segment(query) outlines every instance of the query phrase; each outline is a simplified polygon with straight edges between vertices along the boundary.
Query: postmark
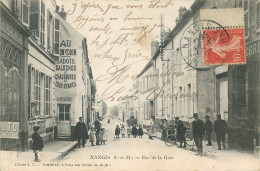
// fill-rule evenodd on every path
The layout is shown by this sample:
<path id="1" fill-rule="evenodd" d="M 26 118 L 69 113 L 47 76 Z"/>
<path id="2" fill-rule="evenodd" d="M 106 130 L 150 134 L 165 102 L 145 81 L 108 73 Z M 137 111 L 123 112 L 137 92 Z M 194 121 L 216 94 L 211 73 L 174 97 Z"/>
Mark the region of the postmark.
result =
<path id="1" fill-rule="evenodd" d="M 189 68 L 199 70 L 207 70 L 216 67 L 216 65 L 205 65 L 202 55 L 203 57 L 203 49 L 202 42 L 207 42 L 207 44 L 212 44 L 214 37 L 218 37 L 220 42 L 224 42 L 229 40 L 230 38 L 228 33 L 225 28 L 218 23 L 212 20 L 208 20 L 204 20 L 195 21 L 185 29 L 180 40 L 180 53 L 183 59 L 187 65 L 185 69 L 189 70 Z M 214 29 L 215 30 L 211 33 L 215 36 L 212 36 L 203 31 L 205 30 L 207 31 L 212 29 L 213 27 Z M 220 65 L 224 64 L 224 60 L 220 60 L 218 64 Z"/>

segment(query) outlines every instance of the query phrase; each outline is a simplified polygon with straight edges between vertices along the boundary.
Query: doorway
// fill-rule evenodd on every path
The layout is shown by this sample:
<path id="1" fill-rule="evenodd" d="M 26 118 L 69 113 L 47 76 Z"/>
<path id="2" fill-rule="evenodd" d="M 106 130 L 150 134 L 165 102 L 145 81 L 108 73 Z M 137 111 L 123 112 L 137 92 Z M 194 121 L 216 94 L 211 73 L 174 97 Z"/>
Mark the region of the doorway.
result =
<path id="1" fill-rule="evenodd" d="M 71 114 L 71 104 L 58 104 L 58 136 L 61 137 L 67 137 L 71 136 L 71 124 L 70 120 Z"/>

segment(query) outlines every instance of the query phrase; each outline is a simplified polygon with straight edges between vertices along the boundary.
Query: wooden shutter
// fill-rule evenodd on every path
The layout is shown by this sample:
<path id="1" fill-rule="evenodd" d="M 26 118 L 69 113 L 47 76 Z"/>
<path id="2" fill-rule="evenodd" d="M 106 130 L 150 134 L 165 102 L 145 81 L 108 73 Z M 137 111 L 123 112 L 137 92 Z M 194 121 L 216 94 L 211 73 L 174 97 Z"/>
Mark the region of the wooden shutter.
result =
<path id="1" fill-rule="evenodd" d="M 34 37 L 39 38 L 39 24 L 40 26 L 39 21 L 40 21 L 39 18 L 40 17 L 39 14 L 39 9 L 40 5 L 39 0 L 31 0 L 30 13 L 30 25 L 29 27 L 33 34 L 33 36 L 36 36 Z"/>
<path id="2" fill-rule="evenodd" d="M 54 53 L 55 55 L 59 55 L 59 40 L 60 28 L 60 24 L 59 19 L 55 18 L 54 29 Z"/>
<path id="3" fill-rule="evenodd" d="M 22 22 L 25 26 L 29 26 L 29 1 L 27 0 L 22 0 Z"/>
<path id="4" fill-rule="evenodd" d="M 47 25 L 47 45 L 48 51 L 52 53 L 52 40 L 54 39 L 51 39 L 51 35 L 53 31 L 51 26 L 53 26 L 52 23 L 53 17 L 49 10 L 48 9 L 47 16 L 48 14 L 47 20 L 48 24 Z"/>

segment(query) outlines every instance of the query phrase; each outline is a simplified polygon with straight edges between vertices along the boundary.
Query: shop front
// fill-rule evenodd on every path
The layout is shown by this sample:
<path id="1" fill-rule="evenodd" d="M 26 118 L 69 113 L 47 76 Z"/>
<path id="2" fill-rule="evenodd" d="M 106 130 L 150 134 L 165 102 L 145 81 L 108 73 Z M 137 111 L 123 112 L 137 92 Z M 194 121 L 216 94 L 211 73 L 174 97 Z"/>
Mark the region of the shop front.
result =
<path id="1" fill-rule="evenodd" d="M 27 92 L 26 81 L 27 62 L 28 42 L 29 31 L 23 26 L 21 22 L 17 20 L 6 6 L 1 2 L 0 3 L 0 71 L 0 116 L 0 150 L 25 150 L 26 146 L 27 132 L 27 108 L 24 106 L 27 106 L 26 93 Z"/>

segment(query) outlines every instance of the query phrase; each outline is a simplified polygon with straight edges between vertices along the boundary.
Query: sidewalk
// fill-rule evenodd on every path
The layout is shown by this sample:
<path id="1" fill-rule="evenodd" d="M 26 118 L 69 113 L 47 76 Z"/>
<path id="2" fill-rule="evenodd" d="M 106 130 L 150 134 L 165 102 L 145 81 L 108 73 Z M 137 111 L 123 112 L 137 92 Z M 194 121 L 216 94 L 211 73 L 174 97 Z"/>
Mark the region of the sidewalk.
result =
<path id="1" fill-rule="evenodd" d="M 205 157 L 214 158 L 235 158 L 233 157 L 237 158 L 242 157 L 256 159 L 256 156 L 248 152 L 245 152 L 239 151 L 235 149 L 229 149 L 227 142 L 226 143 L 226 149 L 224 150 L 217 150 L 218 148 L 217 143 L 216 141 L 212 141 L 212 146 L 206 146 L 207 142 L 206 140 L 203 140 L 202 145 L 203 143 L 203 153 Z M 187 146 L 187 148 L 183 148 L 183 150 L 189 150 L 194 152 L 194 154 L 197 153 L 197 149 L 194 141 L 194 146 Z M 160 140 L 161 140 L 161 132 L 156 132 L 156 138 Z M 144 133 L 147 134 L 147 129 L 144 129 Z M 179 143 L 176 144 L 178 145 L 174 147 L 177 147 L 179 146 Z"/>
<path id="2" fill-rule="evenodd" d="M 45 144 L 44 145 L 44 149 L 39 154 L 39 158 L 41 161 L 42 162 L 46 163 L 55 161 L 62 158 L 63 157 L 68 153 L 75 148 L 76 148 L 77 144 L 75 141 L 52 141 Z M 1 151 L 0 156 L 0 160 L 24 162 L 34 162 L 34 154 L 32 150 L 29 150 L 25 152 L 9 151 Z"/>

